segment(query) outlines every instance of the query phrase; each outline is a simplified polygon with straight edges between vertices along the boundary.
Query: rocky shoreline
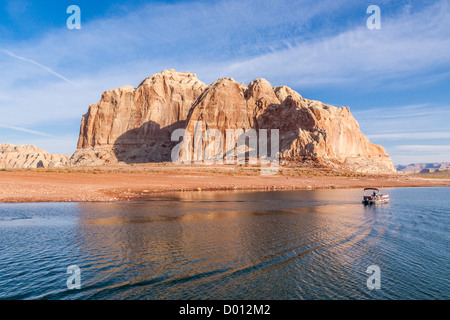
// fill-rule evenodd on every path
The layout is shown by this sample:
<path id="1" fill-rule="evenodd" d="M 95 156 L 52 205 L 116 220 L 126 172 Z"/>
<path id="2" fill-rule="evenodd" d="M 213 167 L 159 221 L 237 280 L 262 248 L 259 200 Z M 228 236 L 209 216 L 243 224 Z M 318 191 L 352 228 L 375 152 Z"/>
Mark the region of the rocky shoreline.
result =
<path id="1" fill-rule="evenodd" d="M 247 85 L 237 82 L 231 78 L 222 78 L 207 86 L 191 72 L 180 73 L 170 69 L 146 78 L 137 88 L 126 86 L 104 92 L 99 102 L 91 105 L 81 121 L 77 150 L 71 155 L 51 154 L 34 146 L 16 146 L 9 144 L 0 144 L 0 202 L 126 201 L 165 192 L 236 190 L 285 190 L 338 188 L 450 186 L 450 179 L 429 179 L 397 174 L 391 159 L 382 146 L 373 144 L 361 131 L 349 108 L 327 105 L 319 101 L 306 99 L 287 86 L 273 86 L 264 79 L 256 79 Z M 269 153 L 282 165 L 274 176 L 261 174 L 260 161 L 251 161 L 269 157 Z M 183 157 L 183 165 L 173 163 L 174 158 Z M 221 164 L 224 158 L 235 164 Z M 183 135 L 172 135 L 181 130 Z"/>
<path id="2" fill-rule="evenodd" d="M 376 187 L 380 188 L 399 187 L 450 187 L 450 179 L 428 179 L 398 174 L 386 175 L 357 174 L 345 172 L 336 172 L 325 169 L 315 169 L 288 167 L 283 167 L 277 175 L 271 176 L 259 175 L 259 168 L 234 166 L 225 166 L 209 167 L 205 166 L 183 167 L 172 164 L 158 164 L 160 165 L 110 167 L 86 167 L 82 169 L 74 167 L 57 170 L 8 170 L 0 171 L 0 203 L 40 202 L 93 202 L 130 201 L 164 193 L 179 192 L 197 192 L 231 190 L 302 190 Z"/>

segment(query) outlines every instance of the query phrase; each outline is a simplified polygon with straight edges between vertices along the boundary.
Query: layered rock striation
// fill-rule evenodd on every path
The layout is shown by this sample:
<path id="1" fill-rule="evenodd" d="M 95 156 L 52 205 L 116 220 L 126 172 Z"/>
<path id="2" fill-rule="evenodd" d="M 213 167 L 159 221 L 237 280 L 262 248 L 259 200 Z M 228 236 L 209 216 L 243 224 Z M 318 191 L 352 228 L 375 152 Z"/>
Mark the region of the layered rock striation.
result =
<path id="1" fill-rule="evenodd" d="M 96 104 L 89 106 L 89 110 L 82 118 L 80 133 L 77 150 L 70 161 L 76 165 L 98 165 L 123 161 L 129 163 L 138 163 L 168 161 L 174 144 L 171 140 L 171 134 L 173 130 L 184 127 L 191 106 L 207 86 L 191 73 L 179 73 L 172 70 L 166 70 L 144 80 L 137 88 L 127 86 L 104 92 L 100 101 Z"/>
<path id="2" fill-rule="evenodd" d="M 23 169 L 46 168 L 50 168 L 66 166 L 70 160 L 70 155 L 51 154 L 44 150 L 32 145 L 24 145 L 18 146 L 10 144 L 0 144 L 0 169 Z"/>
<path id="3" fill-rule="evenodd" d="M 129 86 L 105 92 L 98 103 L 90 106 L 87 114 L 83 116 L 77 150 L 70 160 L 73 165 L 96 165 L 121 162 L 131 163 L 146 162 L 171 161 L 171 152 L 178 141 L 170 141 L 173 131 L 181 128 L 194 135 L 196 123 L 202 122 L 202 130 L 216 129 L 226 137 L 226 129 L 244 130 L 279 129 L 280 159 L 288 161 L 298 161 L 312 160 L 325 164 L 365 172 L 383 173 L 395 171 L 391 160 L 382 146 L 372 144 L 360 130 L 358 123 L 351 114 L 349 108 L 329 106 L 317 101 L 305 99 L 298 93 L 286 86 L 272 87 L 270 83 L 263 79 L 256 79 L 247 86 L 230 78 L 222 78 L 208 86 L 198 80 L 195 74 L 166 71 L 148 78 L 135 88 Z M 225 148 L 224 154 L 230 151 Z"/>

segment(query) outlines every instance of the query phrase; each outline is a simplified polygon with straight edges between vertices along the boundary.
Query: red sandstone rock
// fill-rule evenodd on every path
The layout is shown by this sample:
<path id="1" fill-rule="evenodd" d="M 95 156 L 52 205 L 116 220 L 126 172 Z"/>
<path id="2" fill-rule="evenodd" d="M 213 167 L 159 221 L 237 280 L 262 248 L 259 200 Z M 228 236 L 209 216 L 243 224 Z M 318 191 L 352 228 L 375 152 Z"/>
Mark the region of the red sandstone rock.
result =
<path id="1" fill-rule="evenodd" d="M 178 128 L 184 128 L 193 135 L 195 121 L 201 121 L 203 125 L 203 132 L 208 129 L 218 129 L 225 138 L 226 129 L 279 129 L 281 159 L 292 161 L 312 160 L 332 166 L 338 166 L 362 172 L 395 172 L 394 165 L 382 146 L 371 144 L 360 130 L 358 123 L 351 114 L 348 108 L 325 105 L 321 102 L 305 99 L 299 94 L 286 86 L 272 87 L 269 82 L 263 79 L 256 79 L 247 86 L 238 83 L 231 78 L 223 78 L 207 86 L 190 73 L 180 73 L 170 70 L 155 75 L 143 81 L 137 89 L 129 86 L 105 92 L 98 103 L 90 106 L 87 114 L 83 116 L 77 149 L 70 162 L 77 165 L 98 165 L 123 161 L 127 163 L 165 161 L 170 161 L 172 148 L 179 142 L 171 142 L 171 133 Z"/>

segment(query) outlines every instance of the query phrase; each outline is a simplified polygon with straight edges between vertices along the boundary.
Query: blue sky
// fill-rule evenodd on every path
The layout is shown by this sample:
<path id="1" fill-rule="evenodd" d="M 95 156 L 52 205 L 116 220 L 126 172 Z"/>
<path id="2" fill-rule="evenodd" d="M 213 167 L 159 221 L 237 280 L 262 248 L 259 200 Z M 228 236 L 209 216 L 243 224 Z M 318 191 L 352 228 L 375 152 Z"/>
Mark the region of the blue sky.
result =
<path id="1" fill-rule="evenodd" d="M 172 68 L 182 72 L 191 70 L 207 85 L 221 77 L 230 77 L 247 84 L 256 78 L 265 78 L 274 85 L 287 85 L 298 91 L 305 98 L 319 100 L 332 105 L 349 107 L 363 131 L 372 142 L 383 145 L 396 164 L 450 161 L 450 1 L 362 0 L 334 1 L 232 1 L 53 1 L 1 0 L 0 5 L 0 143 L 33 144 L 54 153 L 73 153 L 76 147 L 81 117 L 90 105 L 98 102 L 103 91 L 126 85 L 136 86 L 147 76 Z M 373 3 L 381 8 L 381 30 L 370 30 L 366 27 L 367 7 Z M 73 3 L 81 7 L 81 30 L 68 30 L 66 8 Z"/>

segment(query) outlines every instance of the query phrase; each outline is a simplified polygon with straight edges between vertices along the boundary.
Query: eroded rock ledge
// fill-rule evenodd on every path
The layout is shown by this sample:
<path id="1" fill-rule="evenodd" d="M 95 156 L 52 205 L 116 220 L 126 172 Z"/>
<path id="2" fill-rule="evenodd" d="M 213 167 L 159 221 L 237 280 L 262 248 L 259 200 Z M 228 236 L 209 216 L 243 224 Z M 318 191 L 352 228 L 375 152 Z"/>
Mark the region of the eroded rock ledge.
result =
<path id="1" fill-rule="evenodd" d="M 51 154 L 44 150 L 32 145 L 25 145 L 17 146 L 10 144 L 0 144 L 0 169 L 19 169 L 42 168 L 48 168 L 61 167 L 65 166 L 69 163 L 70 155 Z"/>
<path id="2" fill-rule="evenodd" d="M 90 106 L 88 111 L 82 119 L 77 150 L 70 160 L 70 165 L 93 165 L 112 164 L 121 162 L 132 163 L 171 161 L 171 151 L 177 142 L 171 142 L 171 134 L 175 129 L 184 128 L 193 133 L 194 121 L 202 121 L 205 129 L 215 128 L 224 133 L 226 129 L 279 129 L 281 159 L 287 161 L 299 161 L 312 160 L 328 165 L 361 172 L 380 173 L 390 173 L 395 171 L 392 161 L 382 146 L 373 144 L 368 139 L 360 130 L 359 125 L 350 112 L 349 108 L 329 106 L 317 101 L 305 99 L 298 93 L 286 86 L 273 87 L 266 79 L 256 79 L 247 86 L 230 78 L 222 78 L 208 86 L 199 80 L 196 75 L 188 72 L 180 73 L 170 69 L 145 79 L 137 88 L 127 86 L 104 92 L 99 102 Z"/>

